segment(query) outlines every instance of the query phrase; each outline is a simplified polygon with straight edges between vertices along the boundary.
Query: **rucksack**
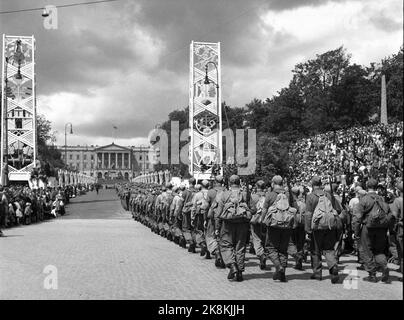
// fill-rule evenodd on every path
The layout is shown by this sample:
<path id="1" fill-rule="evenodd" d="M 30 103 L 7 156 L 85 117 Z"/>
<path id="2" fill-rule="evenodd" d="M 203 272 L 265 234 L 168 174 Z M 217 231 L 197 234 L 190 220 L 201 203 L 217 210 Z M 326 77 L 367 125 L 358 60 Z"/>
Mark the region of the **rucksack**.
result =
<path id="1" fill-rule="evenodd" d="M 205 216 L 207 213 L 208 208 L 209 210 L 209 202 L 207 194 L 207 192 L 202 192 L 202 199 L 198 200 L 196 204 L 196 214 L 202 214 Z"/>
<path id="2" fill-rule="evenodd" d="M 217 218 L 224 220 L 251 220 L 251 213 L 249 208 L 246 202 L 244 201 L 242 192 L 239 189 L 230 191 L 228 196 L 224 203 L 224 207 L 221 213 Z M 221 195 L 225 197 L 225 194 Z"/>
<path id="3" fill-rule="evenodd" d="M 208 219 L 214 218 L 216 215 L 217 210 L 216 210 L 218 206 L 218 201 L 222 195 L 224 191 L 223 190 L 219 190 L 216 195 L 209 209 L 207 216 Z"/>
<path id="4" fill-rule="evenodd" d="M 189 190 L 189 192 L 184 200 L 184 204 L 182 209 L 182 213 L 187 213 L 191 212 L 191 211 L 193 204 L 193 200 L 192 202 L 195 193 Z"/>
<path id="5" fill-rule="evenodd" d="M 288 199 L 285 193 L 279 193 L 276 198 L 273 204 L 269 207 L 265 217 L 263 217 L 262 223 L 270 227 L 285 229 L 289 229 L 293 228 L 294 222 L 295 217 L 297 210 L 289 205 Z"/>
<path id="6" fill-rule="evenodd" d="M 161 210 L 162 214 L 166 216 L 167 217 L 169 213 L 171 204 L 174 198 L 173 194 L 171 193 L 166 193 L 162 196 L 160 207 L 161 205 Z"/>
<path id="7" fill-rule="evenodd" d="M 366 224 L 367 228 L 387 228 L 389 224 L 389 219 L 388 217 L 389 209 L 388 205 L 384 202 L 380 196 L 376 195 L 369 195 L 374 201 L 374 203 L 371 209 L 368 213 L 366 217 Z"/>
<path id="8" fill-rule="evenodd" d="M 338 215 L 337 211 L 333 208 L 332 204 L 328 197 L 323 193 L 318 196 L 319 197 L 318 202 L 312 216 L 312 230 L 331 230 L 337 228 L 337 220 Z"/>
<path id="9" fill-rule="evenodd" d="M 298 212 L 296 215 L 296 225 L 299 226 L 304 226 L 305 220 L 305 213 L 306 207 L 304 201 L 302 201 L 298 199 L 296 202 L 296 203 L 298 207 Z"/>
<path id="10" fill-rule="evenodd" d="M 250 222 L 252 223 L 250 224 L 255 224 L 262 223 L 262 212 L 265 201 L 265 194 L 260 196 L 258 201 L 256 204 L 256 212 L 253 216 Z"/>

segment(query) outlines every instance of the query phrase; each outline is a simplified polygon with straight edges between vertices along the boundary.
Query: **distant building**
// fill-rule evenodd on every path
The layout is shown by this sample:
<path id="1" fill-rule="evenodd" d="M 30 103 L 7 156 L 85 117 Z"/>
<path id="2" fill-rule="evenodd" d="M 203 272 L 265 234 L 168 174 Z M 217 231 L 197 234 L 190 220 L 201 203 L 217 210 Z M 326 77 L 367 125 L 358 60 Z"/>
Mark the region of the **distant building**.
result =
<path id="1" fill-rule="evenodd" d="M 155 159 L 155 154 L 150 147 L 123 147 L 113 143 L 105 146 L 65 146 L 59 146 L 58 149 L 61 153 L 63 162 L 70 168 L 81 172 L 90 176 L 106 179 L 111 179 L 122 178 L 127 180 L 142 174 L 152 172 Z"/>

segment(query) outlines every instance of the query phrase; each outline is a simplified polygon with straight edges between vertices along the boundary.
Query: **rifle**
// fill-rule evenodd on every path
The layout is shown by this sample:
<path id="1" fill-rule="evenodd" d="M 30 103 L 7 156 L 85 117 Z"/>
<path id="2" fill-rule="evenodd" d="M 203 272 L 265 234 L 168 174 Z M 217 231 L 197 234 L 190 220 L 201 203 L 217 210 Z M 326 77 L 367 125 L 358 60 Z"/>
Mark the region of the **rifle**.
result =
<path id="1" fill-rule="evenodd" d="M 247 176 L 246 182 L 247 192 L 247 197 L 246 202 L 249 207 L 250 205 L 251 194 L 249 186 L 250 179 L 249 177 L 251 176 Z"/>
<path id="2" fill-rule="evenodd" d="M 292 174 L 291 175 L 291 171 L 289 168 L 287 175 L 286 180 L 289 196 L 289 202 L 292 207 L 293 207 L 294 201 L 292 193 L 291 185 L 290 182 Z M 297 206 L 296 204 L 296 209 L 298 209 Z"/>

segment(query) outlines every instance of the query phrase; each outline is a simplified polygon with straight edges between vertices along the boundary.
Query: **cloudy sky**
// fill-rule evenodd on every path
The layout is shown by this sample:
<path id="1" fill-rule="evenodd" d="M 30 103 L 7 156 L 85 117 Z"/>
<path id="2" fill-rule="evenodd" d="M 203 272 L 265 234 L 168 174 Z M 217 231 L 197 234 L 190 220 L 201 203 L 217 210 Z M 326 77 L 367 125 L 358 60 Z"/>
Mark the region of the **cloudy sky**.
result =
<path id="1" fill-rule="evenodd" d="M 68 137 L 68 144 L 108 144 L 112 142 L 112 125 L 116 126 L 114 142 L 123 145 L 146 144 L 148 132 L 157 124 L 165 121 L 170 111 L 188 106 L 189 43 L 193 41 L 221 42 L 222 53 L 222 97 L 229 105 L 241 107 L 256 97 L 263 99 L 270 97 L 289 83 L 294 65 L 342 45 L 352 54 L 352 61 L 364 65 L 379 61 L 386 56 L 398 52 L 403 40 L 403 5 L 401 0 L 350 0 L 344 1 L 304 0 L 121 0 L 115 2 L 62 8 L 58 9 L 58 30 L 45 30 L 40 11 L 0 14 L 0 33 L 11 35 L 34 35 L 37 42 L 36 60 L 38 111 L 51 121 L 57 134 L 57 144 L 64 144 L 64 123 L 73 122 L 74 135 Z M 85 0 L 0 0 L 0 11 L 5 11 L 81 2 Z"/>

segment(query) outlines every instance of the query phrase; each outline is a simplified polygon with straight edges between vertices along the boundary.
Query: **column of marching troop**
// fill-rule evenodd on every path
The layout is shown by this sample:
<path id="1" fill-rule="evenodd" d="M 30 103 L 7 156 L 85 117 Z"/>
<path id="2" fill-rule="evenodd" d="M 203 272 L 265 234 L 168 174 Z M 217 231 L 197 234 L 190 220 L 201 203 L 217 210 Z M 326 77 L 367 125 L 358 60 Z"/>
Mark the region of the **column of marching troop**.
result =
<path id="1" fill-rule="evenodd" d="M 214 260 L 216 268 L 229 268 L 228 280 L 242 281 L 245 268 L 245 258 L 247 247 L 258 256 L 260 270 L 270 270 L 267 260 L 271 261 L 274 267 L 273 279 L 282 282 L 286 282 L 286 270 L 288 266 L 288 255 L 294 258 L 294 269 L 303 271 L 303 265 L 310 255 L 312 273 L 310 278 L 314 280 L 322 280 L 323 274 L 322 255 L 325 259 L 332 284 L 340 283 L 339 259 L 343 252 L 341 248 L 343 243 L 353 242 L 359 265 L 358 269 L 366 270 L 368 274 L 364 281 L 391 283 L 387 261 L 387 254 L 392 242 L 398 251 L 400 268 L 402 273 L 402 198 L 403 186 L 401 181 L 396 184 L 397 193 L 394 200 L 387 204 L 383 197 L 377 193 L 377 180 L 369 179 L 363 188 L 358 185 L 348 207 L 344 207 L 335 191 L 335 186 L 316 176 L 311 179 L 310 193 L 297 185 L 293 187 L 280 176 L 274 176 L 269 187 L 261 180 L 257 181 L 252 191 L 247 193 L 245 186 L 241 186 L 240 179 L 236 174 L 229 178 L 228 187 L 224 185 L 223 177 L 218 176 L 213 183 L 203 179 L 199 185 L 194 178 L 190 178 L 188 189 L 184 185 L 174 186 L 169 182 L 163 186 L 156 183 L 135 183 L 118 186 L 117 190 L 125 209 L 131 211 L 134 219 L 149 227 L 153 231 L 192 253 L 199 249 L 200 256 Z M 381 272 L 381 278 L 377 278 L 377 272 Z"/>

